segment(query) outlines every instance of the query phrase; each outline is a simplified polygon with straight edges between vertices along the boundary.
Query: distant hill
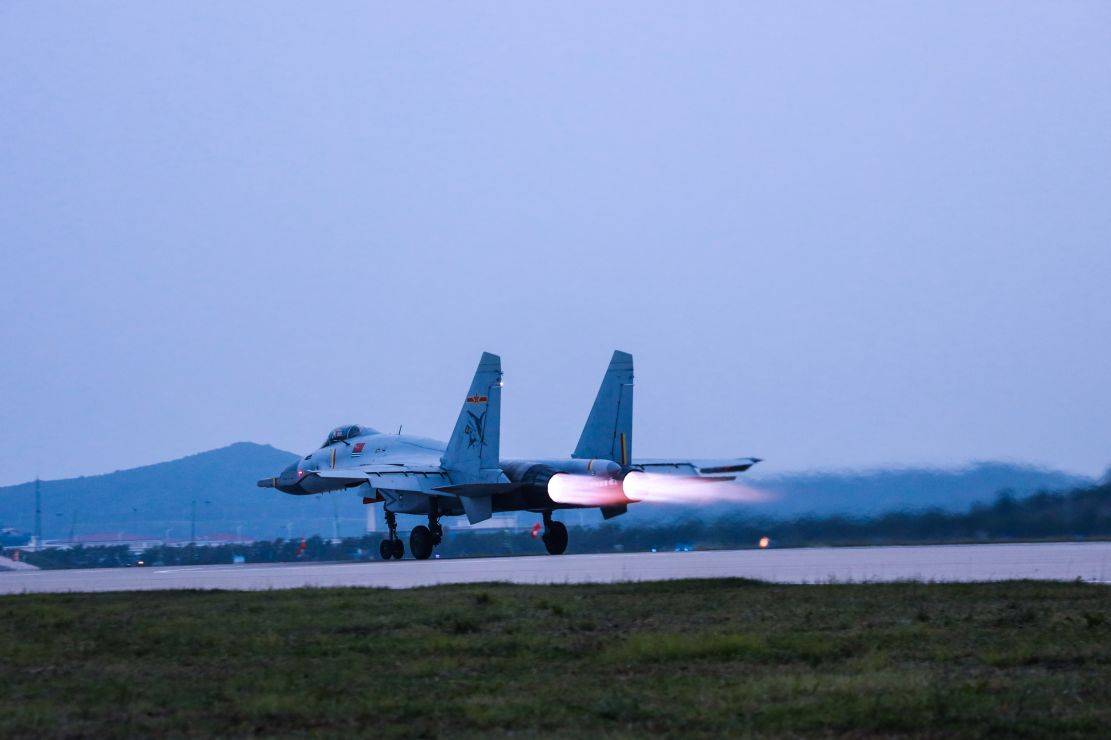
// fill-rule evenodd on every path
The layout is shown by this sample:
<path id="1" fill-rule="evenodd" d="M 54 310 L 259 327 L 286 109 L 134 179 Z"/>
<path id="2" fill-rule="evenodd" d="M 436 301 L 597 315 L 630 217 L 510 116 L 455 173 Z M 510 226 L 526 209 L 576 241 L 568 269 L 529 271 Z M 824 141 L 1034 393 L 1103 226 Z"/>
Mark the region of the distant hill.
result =
<path id="1" fill-rule="evenodd" d="M 123 532 L 133 534 L 183 540 L 189 538 L 192 501 L 196 500 L 197 538 L 218 534 L 235 534 L 268 539 L 317 533 L 332 535 L 334 513 L 338 518 L 340 536 L 360 534 L 365 530 L 366 511 L 359 496 L 349 493 L 327 496 L 291 496 L 255 486 L 258 479 L 274 475 L 299 456 L 267 445 L 241 442 L 229 446 L 162 463 L 107 474 L 62 480 L 42 481 L 43 530 L 45 539 L 68 538 L 72 522 L 76 535 Z M 34 528 L 34 483 L 0 487 L 0 524 L 29 532 Z"/>
<path id="2" fill-rule="evenodd" d="M 243 442 L 181 459 L 103 475 L 42 482 L 44 535 L 49 539 L 67 539 L 73 521 L 76 536 L 117 532 L 178 540 L 189 539 L 192 500 L 197 500 L 197 535 L 236 534 L 267 539 L 314 534 L 332 535 L 335 515 L 340 536 L 360 534 L 365 530 L 366 511 L 359 494 L 349 492 L 319 496 L 291 496 L 255 487 L 256 480 L 276 474 L 298 456 L 266 445 Z M 1093 484 L 1090 479 L 1030 466 L 999 463 L 981 463 L 958 469 L 915 468 L 841 472 L 815 472 L 769 476 L 742 476 L 741 481 L 774 494 L 775 500 L 761 505 L 692 507 L 642 504 L 630 506 L 628 514 L 614 521 L 624 526 L 750 512 L 757 516 L 792 517 L 804 514 L 844 514 L 859 515 L 930 508 L 964 512 L 972 503 L 992 501 L 1000 490 L 1011 490 L 1017 497 L 1043 490 L 1061 491 Z M 34 483 L 0 488 L 0 527 L 11 526 L 28 533 L 33 529 Z M 600 522 L 598 511 L 563 512 L 556 517 L 573 524 Z M 520 516 L 522 524 L 538 521 L 540 516 L 526 513 Z M 402 517 L 403 530 L 417 522 L 415 517 Z M 464 526 L 464 519 L 448 520 L 452 526 Z"/>

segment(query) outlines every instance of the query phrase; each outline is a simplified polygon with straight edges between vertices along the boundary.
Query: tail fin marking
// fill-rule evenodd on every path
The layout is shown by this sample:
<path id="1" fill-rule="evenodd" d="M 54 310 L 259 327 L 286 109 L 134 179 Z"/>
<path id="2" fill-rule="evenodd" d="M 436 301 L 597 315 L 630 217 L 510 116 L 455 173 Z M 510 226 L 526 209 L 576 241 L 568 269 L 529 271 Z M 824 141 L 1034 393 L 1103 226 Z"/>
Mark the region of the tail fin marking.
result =
<path id="1" fill-rule="evenodd" d="M 483 353 L 459 415 L 452 435 L 441 461 L 443 468 L 448 472 L 453 484 L 508 483 L 500 468 L 500 399 L 502 374 L 500 357 L 490 353 Z M 490 518 L 491 503 L 488 496 L 483 500 L 464 500 L 467 516 L 472 523 Z"/>

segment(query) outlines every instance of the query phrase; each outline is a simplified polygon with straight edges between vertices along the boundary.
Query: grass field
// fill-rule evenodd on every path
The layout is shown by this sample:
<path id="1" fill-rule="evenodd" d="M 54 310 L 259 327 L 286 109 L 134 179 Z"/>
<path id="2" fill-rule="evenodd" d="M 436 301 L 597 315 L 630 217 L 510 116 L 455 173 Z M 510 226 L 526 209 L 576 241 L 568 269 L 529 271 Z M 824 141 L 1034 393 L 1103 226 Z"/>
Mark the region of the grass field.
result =
<path id="1" fill-rule="evenodd" d="M 1022 582 L 975 585 L 912 584 L 788 586 L 726 580 L 599 586 L 456 586 L 398 591 L 345 589 L 265 592 L 154 592 L 127 594 L 0 597 L 0 735 L 282 734 L 303 733 L 405 736 L 514 734 L 671 735 L 989 734 L 1055 736 L 1106 735 L 1111 724 L 1111 589 L 1092 585 Z"/>

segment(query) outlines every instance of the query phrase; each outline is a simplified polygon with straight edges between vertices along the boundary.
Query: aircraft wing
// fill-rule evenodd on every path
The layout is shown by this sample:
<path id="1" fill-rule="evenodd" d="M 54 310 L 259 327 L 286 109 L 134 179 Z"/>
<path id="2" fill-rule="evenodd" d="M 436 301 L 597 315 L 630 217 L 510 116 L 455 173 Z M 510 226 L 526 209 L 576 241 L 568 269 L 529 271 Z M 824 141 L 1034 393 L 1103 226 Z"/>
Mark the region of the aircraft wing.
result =
<path id="1" fill-rule="evenodd" d="M 404 463 L 390 464 L 381 464 L 365 465 L 356 467 L 319 470 L 310 472 L 320 477 L 327 478 L 357 480 L 361 478 L 368 478 L 395 475 L 440 475 L 446 477 L 446 473 L 440 466 L 403 464 Z"/>
<path id="2" fill-rule="evenodd" d="M 642 469 L 646 472 L 662 474 L 704 477 L 733 477 L 737 473 L 744 472 L 762 460 L 760 458 L 746 458 L 704 459 L 683 460 L 679 459 L 647 459 L 634 461 L 633 466 Z"/>
<path id="3" fill-rule="evenodd" d="M 373 464 L 355 467 L 318 470 L 307 474 L 323 478 L 344 480 L 353 483 L 366 483 L 372 488 L 377 488 L 430 494 L 435 489 L 448 483 L 450 479 L 445 471 L 440 466 L 413 464 Z"/>

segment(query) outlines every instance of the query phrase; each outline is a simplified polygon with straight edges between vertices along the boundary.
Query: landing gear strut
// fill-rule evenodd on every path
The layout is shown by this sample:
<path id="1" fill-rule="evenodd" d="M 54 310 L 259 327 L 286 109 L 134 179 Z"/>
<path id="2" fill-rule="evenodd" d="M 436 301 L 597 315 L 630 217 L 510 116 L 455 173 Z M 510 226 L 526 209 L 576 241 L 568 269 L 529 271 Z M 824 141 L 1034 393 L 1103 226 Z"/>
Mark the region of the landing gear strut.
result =
<path id="1" fill-rule="evenodd" d="M 543 518 L 545 529 L 542 538 L 548 553 L 552 555 L 559 555 L 565 552 L 568 542 L 568 533 L 565 525 L 561 522 L 553 520 L 550 512 L 543 512 Z"/>
<path id="2" fill-rule="evenodd" d="M 415 558 L 420 560 L 427 559 L 432 555 L 434 547 L 441 543 L 443 534 L 442 527 L 439 522 L 439 514 L 436 499 L 432 498 L 428 518 L 428 526 L 420 525 L 414 528 L 410 535 L 410 550 Z"/>
<path id="3" fill-rule="evenodd" d="M 430 511 L 428 517 L 428 527 L 433 539 L 433 545 L 437 546 L 442 542 L 443 534 L 443 529 L 439 522 L 439 518 L 438 503 L 437 499 L 433 498 L 430 503 Z"/>
<path id="4" fill-rule="evenodd" d="M 388 538 L 381 541 L 380 546 L 380 555 L 383 560 L 395 559 L 400 561 L 404 554 L 404 544 L 397 534 L 396 513 L 386 510 L 385 517 L 389 530 L 389 534 Z"/>

